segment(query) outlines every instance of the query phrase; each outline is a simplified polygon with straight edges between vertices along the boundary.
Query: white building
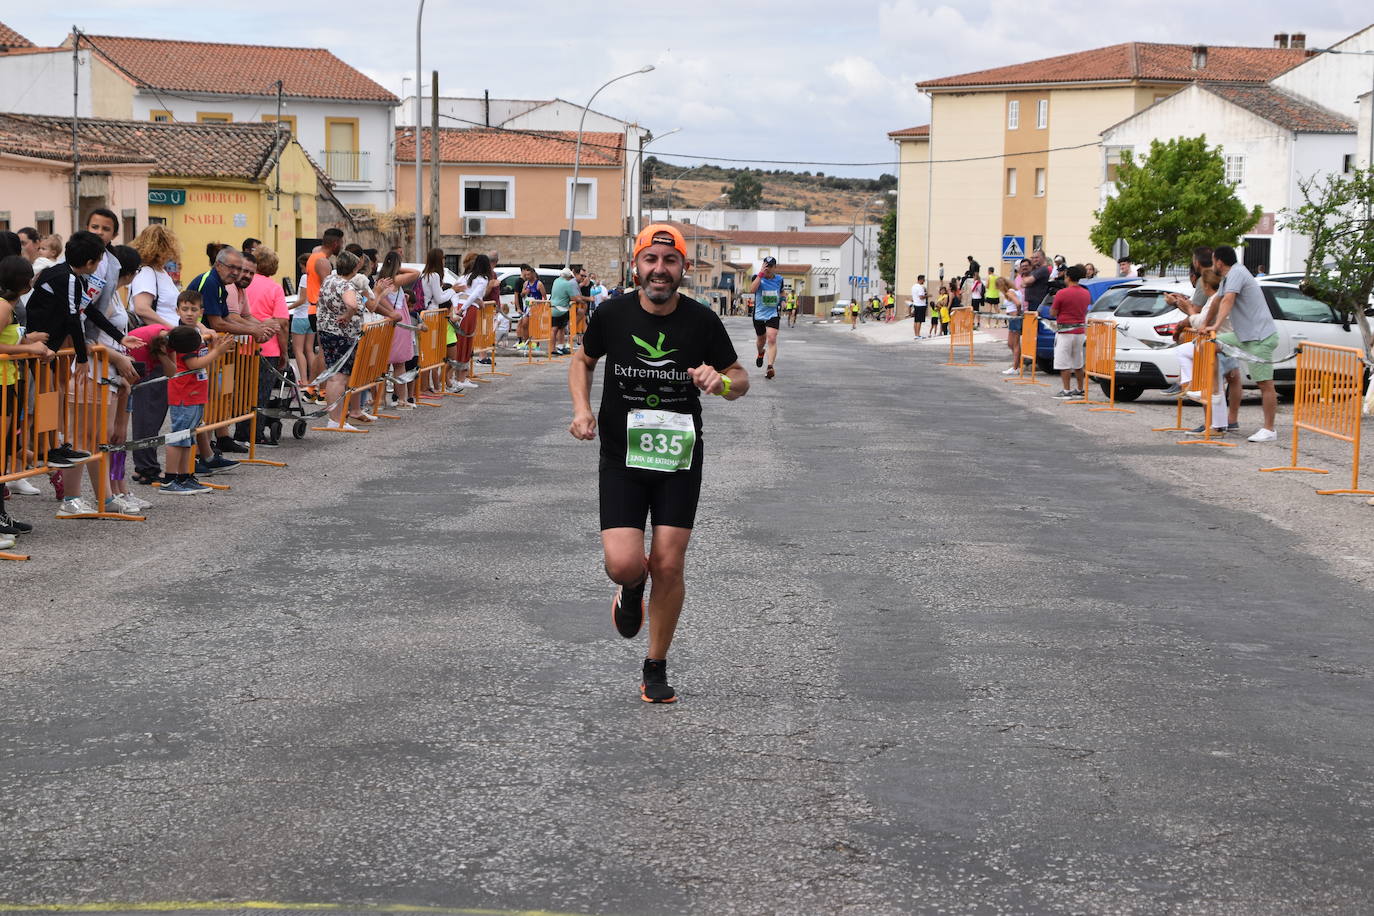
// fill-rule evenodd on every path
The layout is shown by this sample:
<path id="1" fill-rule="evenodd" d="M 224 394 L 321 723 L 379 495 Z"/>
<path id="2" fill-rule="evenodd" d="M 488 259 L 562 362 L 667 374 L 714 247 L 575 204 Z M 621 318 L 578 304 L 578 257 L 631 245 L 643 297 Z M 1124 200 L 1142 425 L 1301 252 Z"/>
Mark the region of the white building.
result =
<path id="1" fill-rule="evenodd" d="M 638 171 L 642 163 L 641 149 L 653 138 L 651 132 L 639 125 L 557 98 L 540 100 L 446 97 L 441 95 L 438 99 L 439 127 L 444 128 L 490 127 L 514 131 L 524 130 L 577 132 L 580 124 L 585 133 L 616 133 L 623 138 L 624 159 L 621 204 L 621 215 L 626 235 L 633 235 L 633 218 L 640 208 Z M 398 126 L 414 126 L 416 97 L 412 94 L 402 102 L 396 116 Z M 433 97 L 421 93 L 420 104 L 422 123 L 428 127 L 433 113 Z"/>
<path id="2" fill-rule="evenodd" d="M 335 183 L 335 195 L 352 210 L 390 210 L 394 205 L 393 112 L 397 97 L 326 50 L 84 35 L 80 36 L 78 76 L 73 87 L 72 35 L 59 48 L 25 48 L 0 55 L 0 110 L 29 114 L 71 116 L 74 87 L 78 114 L 83 117 L 184 122 L 276 122 L 280 97 L 281 119 Z"/>
<path id="3" fill-rule="evenodd" d="M 1248 207 L 1261 206 L 1264 215 L 1244 238 L 1244 263 L 1253 270 L 1283 271 L 1300 269 L 1309 249 L 1306 237 L 1281 229 L 1280 211 L 1303 204 L 1299 182 L 1341 172 L 1351 166 L 1355 145 L 1355 125 L 1347 117 L 1270 85 L 1196 83 L 1103 131 L 1104 161 L 1103 201 L 1114 192 L 1114 168 L 1124 150 L 1139 158 L 1147 154 L 1152 140 L 1205 135 L 1210 146 L 1220 146 L 1225 160 L 1227 180 L 1235 185 L 1236 196 Z"/>
<path id="4" fill-rule="evenodd" d="M 806 231 L 806 212 L 799 210 L 759 210 L 694 208 L 688 205 L 674 206 L 671 211 L 664 208 L 649 209 L 644 212 L 645 223 L 674 219 L 712 229 L 732 231 L 763 231 L 767 232 Z"/>
<path id="5" fill-rule="evenodd" d="M 729 241 L 725 248 L 725 259 L 732 263 L 749 265 L 749 274 L 757 273 L 765 256 L 777 258 L 779 271 L 800 296 L 816 296 L 819 303 L 833 302 L 837 298 L 849 298 L 851 289 L 848 279 L 862 263 L 861 247 L 852 233 L 846 229 L 838 232 L 764 231 L 723 231 Z"/>

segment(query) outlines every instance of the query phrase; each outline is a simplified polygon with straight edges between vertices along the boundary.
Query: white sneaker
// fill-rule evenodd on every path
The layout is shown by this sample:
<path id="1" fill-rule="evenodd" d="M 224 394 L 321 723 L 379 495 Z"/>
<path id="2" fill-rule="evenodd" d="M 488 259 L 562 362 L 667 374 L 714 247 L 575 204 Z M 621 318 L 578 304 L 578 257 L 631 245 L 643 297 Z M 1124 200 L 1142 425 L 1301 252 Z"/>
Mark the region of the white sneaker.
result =
<path id="1" fill-rule="evenodd" d="M 480 387 L 480 385 L 470 380 L 464 380 L 457 383 L 461 388 L 475 389 Z"/>
<path id="2" fill-rule="evenodd" d="M 41 491 L 26 478 L 21 478 L 9 482 L 8 486 L 12 495 L 40 495 Z"/>
<path id="3" fill-rule="evenodd" d="M 1001 371 L 1000 375 L 1007 376 L 1018 375 L 1019 370 L 1010 367 Z"/>
<path id="4" fill-rule="evenodd" d="M 16 540 L 14 536 L 6 534 L 0 534 L 0 550 L 7 550 L 16 546 Z"/>
<path id="5" fill-rule="evenodd" d="M 62 501 L 55 516 L 57 519 L 88 516 L 97 514 L 97 510 L 80 497 L 73 497 Z"/>
<path id="6" fill-rule="evenodd" d="M 1184 396 L 1188 399 L 1200 403 L 1202 398 L 1202 394 L 1200 390 L 1188 390 L 1184 392 Z"/>
<path id="7" fill-rule="evenodd" d="M 330 420 L 327 425 L 327 428 L 333 430 L 341 429 L 347 432 L 359 432 L 360 430 L 351 424 L 345 423 L 341 425 L 336 421 Z"/>
<path id="8" fill-rule="evenodd" d="M 461 387 L 459 383 L 455 382 L 450 382 L 446 387 L 446 391 L 449 393 L 456 393 L 460 391 Z"/>
<path id="9" fill-rule="evenodd" d="M 1266 442 L 1277 440 L 1277 434 L 1273 429 L 1261 428 L 1247 439 L 1251 442 Z"/>
<path id="10" fill-rule="evenodd" d="M 152 507 L 152 503 L 132 494 L 123 494 L 123 501 L 133 512 L 137 513 Z"/>

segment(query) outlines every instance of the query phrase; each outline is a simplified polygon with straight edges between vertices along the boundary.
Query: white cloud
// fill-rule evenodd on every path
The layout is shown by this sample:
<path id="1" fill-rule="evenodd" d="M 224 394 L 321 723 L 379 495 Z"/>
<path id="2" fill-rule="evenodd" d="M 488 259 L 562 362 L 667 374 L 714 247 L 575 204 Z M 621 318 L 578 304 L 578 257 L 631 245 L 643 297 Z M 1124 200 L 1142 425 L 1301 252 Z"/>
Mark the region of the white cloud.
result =
<path id="1" fill-rule="evenodd" d="M 1254 0 L 1240 16 L 1230 7 L 1169 0 L 1045 0 L 1029 6 L 1020 0 L 885 0 L 841 6 L 819 0 L 769 0 L 744 6 L 732 0 L 697 0 L 688 8 L 649 8 L 623 0 L 557 4 L 534 0 L 476 5 L 449 0 L 428 0 L 424 25 L 424 69 L 439 68 L 442 93 L 531 98 L 561 97 L 580 104 L 609 77 L 652 63 L 656 71 L 617 82 L 597 97 L 595 108 L 662 132 L 682 126 L 653 151 L 697 156 L 840 162 L 891 160 L 893 152 L 885 133 L 928 120 L 927 102 L 913 87 L 919 81 L 1097 47 L 1128 40 L 1268 45 L 1275 31 L 1306 31 L 1312 44 L 1330 43 L 1369 23 L 1368 8 L 1348 1 L 1294 11 L 1280 0 Z M 219 41 L 228 39 L 323 46 L 399 94 L 402 78 L 414 75 L 414 3 L 396 10 L 360 0 L 334 0 L 325 26 L 314 7 L 292 4 L 235 11 L 233 35 L 199 9 L 162 0 L 115 0 L 75 16 L 78 23 L 94 32 Z M 40 43 L 57 43 L 69 31 L 72 14 L 50 4 L 12 4 L 3 21 Z M 893 167 L 802 166 L 837 174 L 875 174 Z"/>

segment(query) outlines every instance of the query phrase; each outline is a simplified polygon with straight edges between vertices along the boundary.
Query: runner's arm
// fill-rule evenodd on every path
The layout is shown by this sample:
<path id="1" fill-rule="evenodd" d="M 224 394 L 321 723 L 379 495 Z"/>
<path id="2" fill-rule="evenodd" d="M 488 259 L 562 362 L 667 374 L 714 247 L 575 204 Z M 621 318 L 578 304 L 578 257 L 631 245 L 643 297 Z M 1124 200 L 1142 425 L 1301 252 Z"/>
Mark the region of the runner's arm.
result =
<path id="1" fill-rule="evenodd" d="M 590 441 L 596 438 L 596 418 L 591 406 L 590 394 L 593 374 L 598 361 L 587 355 L 581 347 L 572 356 L 569 364 L 568 379 L 569 389 L 573 405 L 574 416 L 569 428 L 570 434 L 579 439 Z"/>
<path id="2" fill-rule="evenodd" d="M 724 386 L 721 378 L 726 377 L 730 379 L 730 392 L 724 396 L 726 400 L 735 400 L 745 395 L 750 387 L 747 373 L 737 361 L 723 371 L 718 371 L 709 363 L 687 370 L 697 388 L 709 394 L 721 394 Z"/>

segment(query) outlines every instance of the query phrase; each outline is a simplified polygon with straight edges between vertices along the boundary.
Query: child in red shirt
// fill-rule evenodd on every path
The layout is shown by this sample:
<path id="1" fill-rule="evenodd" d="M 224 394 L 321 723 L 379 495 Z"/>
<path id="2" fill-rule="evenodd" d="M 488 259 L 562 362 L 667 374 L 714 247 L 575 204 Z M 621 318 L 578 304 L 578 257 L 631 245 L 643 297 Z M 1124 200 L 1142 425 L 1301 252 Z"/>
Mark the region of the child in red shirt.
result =
<path id="1" fill-rule="evenodd" d="M 181 325 L 156 338 L 149 349 L 161 362 L 168 379 L 168 404 L 171 426 L 167 441 L 167 473 L 171 480 L 162 486 L 161 492 L 174 495 L 185 495 L 208 492 L 210 488 L 203 486 L 194 478 L 190 441 L 193 435 L 203 455 L 212 455 L 208 433 L 195 433 L 203 418 L 209 388 L 207 368 L 222 354 L 228 351 L 236 341 L 230 335 L 219 335 L 208 346 L 197 328 Z"/>

